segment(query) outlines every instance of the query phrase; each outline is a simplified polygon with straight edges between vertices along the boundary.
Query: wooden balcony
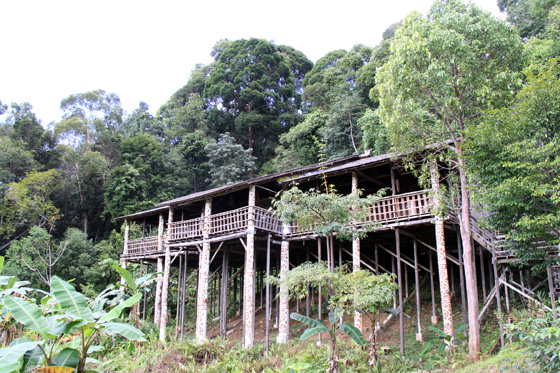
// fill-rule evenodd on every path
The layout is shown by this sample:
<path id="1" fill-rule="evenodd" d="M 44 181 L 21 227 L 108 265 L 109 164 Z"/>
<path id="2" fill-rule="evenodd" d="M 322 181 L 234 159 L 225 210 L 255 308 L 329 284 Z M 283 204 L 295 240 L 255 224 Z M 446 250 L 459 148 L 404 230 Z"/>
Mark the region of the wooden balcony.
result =
<path id="1" fill-rule="evenodd" d="M 381 228 L 396 223 L 418 220 L 433 216 L 429 210 L 430 203 L 429 194 L 430 190 L 424 190 L 380 198 L 370 209 L 371 213 L 366 217 L 365 222 L 379 224 Z M 311 229 L 305 230 L 301 229 L 297 224 L 290 225 L 290 237 L 311 235 L 313 233 Z M 357 222 L 358 227 L 364 223 Z"/>
<path id="2" fill-rule="evenodd" d="M 366 218 L 366 222 L 380 223 L 380 227 L 388 226 L 394 223 L 417 220 L 432 216 L 429 210 L 430 203 L 428 190 L 414 192 L 381 198 L 371 207 L 371 214 Z M 238 209 L 210 215 L 209 238 L 218 238 L 245 232 L 248 228 L 249 216 L 249 207 L 243 207 Z M 183 243 L 198 242 L 203 239 L 204 217 L 194 219 L 172 222 L 169 231 L 164 238 L 168 238 L 168 242 L 176 246 Z M 255 206 L 254 221 L 255 229 L 282 236 L 282 222 L 268 210 Z M 128 246 L 125 251 L 124 257 L 138 257 L 157 253 L 157 236 L 153 236 L 129 241 Z M 305 236 L 312 234 L 311 230 L 303 231 L 296 225 L 292 225 L 290 231 L 290 237 Z"/>
<path id="3" fill-rule="evenodd" d="M 141 238 L 128 241 L 128 245 L 125 249 L 124 257 L 135 257 L 142 256 L 148 254 L 157 253 L 158 251 L 157 242 L 158 244 L 158 236 L 151 236 L 149 237 Z"/>

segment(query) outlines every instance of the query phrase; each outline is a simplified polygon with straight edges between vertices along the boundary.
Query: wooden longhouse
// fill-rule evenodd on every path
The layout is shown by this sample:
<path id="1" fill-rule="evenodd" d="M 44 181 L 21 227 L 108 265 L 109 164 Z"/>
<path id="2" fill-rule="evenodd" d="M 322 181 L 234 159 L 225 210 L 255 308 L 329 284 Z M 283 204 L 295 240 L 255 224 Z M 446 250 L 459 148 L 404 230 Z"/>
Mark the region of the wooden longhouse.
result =
<path id="1" fill-rule="evenodd" d="M 413 289 L 430 287 L 432 323 L 442 311 L 435 299 L 440 287 L 437 253 L 445 253 L 451 289 L 462 300 L 460 307 L 466 324 L 466 300 L 459 228 L 452 215 L 443 220 L 433 215 L 431 190 L 421 189 L 415 176 L 389 155 L 371 157 L 357 155 L 256 178 L 159 203 L 156 208 L 122 217 L 126 222 L 123 262 L 131 261 L 154 266 L 159 273 L 156 290 L 154 322 L 167 324 L 167 300 L 164 295 L 168 293 L 170 266 L 179 268 L 177 322 L 182 333 L 184 324 L 195 320 L 185 320 L 185 285 L 188 269 L 197 269 L 196 312 L 196 341 L 202 341 L 206 338 L 209 313 L 220 316 L 220 335 L 227 336 L 227 312 L 234 306 L 243 316 L 243 345 L 249 347 L 255 343 L 255 312 L 266 312 L 266 343 L 269 335 L 270 318 L 275 321 L 278 343 L 286 342 L 289 337 L 289 304 L 287 299 L 275 297 L 279 290 L 266 285 L 266 274 L 277 275 L 306 261 L 327 260 L 324 238 L 298 230 L 297 226 L 284 225 L 269 210 L 272 200 L 278 192 L 296 182 L 302 190 L 319 187 L 324 176 L 342 194 L 361 188 L 365 196 L 387 187 L 388 193 L 371 207 L 370 220 L 378 223 L 377 228 L 364 239 L 350 242 L 336 241 L 335 264 L 351 263 L 354 269 L 363 268 L 379 273 L 390 272 L 398 275 L 399 291 L 394 305 L 401 308 L 405 299 L 416 302 L 418 312 L 416 318 L 417 338 L 422 339 L 422 326 L 420 322 L 420 296 Z M 512 258 L 511 252 L 499 249 L 503 238 L 480 227 L 472 213 L 472 234 L 476 255 L 475 261 L 479 293 L 481 299 L 479 321 L 486 313 L 491 303 L 496 299 L 498 309 L 502 310 L 501 296 L 505 297 L 508 309 L 510 296 L 530 297 L 540 288 L 549 286 L 555 299 L 553 276 L 534 287 L 522 271 L 510 269 L 507 264 Z M 141 238 L 129 239 L 128 234 L 131 222 L 143 226 Z M 296 306 L 301 312 L 311 313 L 309 298 Z M 401 319 L 401 352 L 404 353 L 403 328 Z M 440 187 L 437 176 L 432 182 L 432 189 Z M 321 311 L 321 296 L 314 293 L 314 301 L 318 302 Z M 356 315 L 354 325 L 361 327 L 360 315 Z"/>

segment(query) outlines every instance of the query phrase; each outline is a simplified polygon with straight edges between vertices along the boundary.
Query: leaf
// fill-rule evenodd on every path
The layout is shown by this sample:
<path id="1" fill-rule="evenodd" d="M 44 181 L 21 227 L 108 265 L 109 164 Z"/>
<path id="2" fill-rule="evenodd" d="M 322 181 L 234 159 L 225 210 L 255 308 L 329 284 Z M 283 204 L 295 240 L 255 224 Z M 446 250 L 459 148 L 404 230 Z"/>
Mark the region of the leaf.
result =
<path id="1" fill-rule="evenodd" d="M 37 369 L 37 373 L 70 373 L 75 372 L 75 369 L 70 367 L 50 366 L 49 367 L 45 367 L 38 370 Z"/>
<path id="2" fill-rule="evenodd" d="M 347 323 L 343 323 L 338 327 L 341 331 L 342 330 L 348 334 L 358 345 L 363 346 L 367 344 L 367 343 L 363 335 L 359 329 Z"/>
<path id="3" fill-rule="evenodd" d="M 43 352 L 39 346 L 32 349 L 25 352 L 23 360 L 23 364 L 20 370 L 22 372 L 26 372 L 31 370 L 35 368 L 45 357 Z"/>
<path id="4" fill-rule="evenodd" d="M 109 331 L 118 334 L 130 340 L 134 340 L 142 342 L 146 341 L 146 339 L 143 332 L 131 325 L 119 323 L 111 322 L 101 324 Z"/>
<path id="5" fill-rule="evenodd" d="M 84 295 L 76 291 L 74 287 L 65 281 L 54 275 L 51 279 L 51 286 L 53 293 L 54 297 L 58 300 L 62 308 L 78 307 L 82 307 L 86 306 L 86 299 Z"/>
<path id="6" fill-rule="evenodd" d="M 328 329 L 329 330 L 325 324 L 320 320 L 314 319 L 295 313 L 291 313 L 289 317 L 295 320 L 306 324 L 312 327 L 315 327 L 322 326 Z"/>
<path id="7" fill-rule="evenodd" d="M 339 317 L 333 312 L 329 312 L 328 316 L 329 318 L 329 322 L 332 324 L 336 323 L 338 321 Z"/>
<path id="8" fill-rule="evenodd" d="M 71 348 L 65 348 L 57 354 L 51 361 L 49 365 L 53 366 L 62 367 L 66 367 L 77 368 L 79 361 L 80 356 L 79 351 Z"/>
<path id="9" fill-rule="evenodd" d="M 299 339 L 303 340 L 306 339 L 316 334 L 330 331 L 330 329 L 323 325 L 324 326 L 319 326 L 306 329 Z"/>
<path id="10" fill-rule="evenodd" d="M 66 310 L 66 314 L 70 316 L 74 319 L 89 320 L 93 321 L 92 317 L 92 311 L 87 307 L 75 307 L 73 306 Z"/>
<path id="11" fill-rule="evenodd" d="M 1 273 L 3 268 L 5 259 L 4 256 L 0 256 L 0 273 Z"/>
<path id="12" fill-rule="evenodd" d="M 129 307 L 133 305 L 139 301 L 141 299 L 142 295 L 143 294 L 139 293 L 134 296 L 128 299 L 119 305 L 115 307 L 109 312 L 103 316 L 98 320 L 98 323 L 102 323 L 113 320 L 114 319 L 120 316 L 120 315 L 124 309 Z"/>
<path id="13" fill-rule="evenodd" d="M 41 310 L 37 305 L 21 299 L 8 296 L 4 296 L 4 300 L 5 306 L 9 309 L 15 319 L 19 322 L 25 325 L 25 327 L 36 332 L 37 332 L 46 338 L 46 334 L 52 331 L 52 327 L 47 319 L 41 315 Z"/>
<path id="14" fill-rule="evenodd" d="M 111 266 L 117 271 L 122 278 L 124 278 L 130 289 L 135 290 L 137 289 L 137 286 L 135 282 L 131 273 L 127 270 L 121 267 L 120 267 L 118 263 L 113 263 Z"/>
<path id="15" fill-rule="evenodd" d="M 11 372 L 15 370 L 19 370 L 23 364 L 21 359 L 27 351 L 34 349 L 40 342 L 27 342 L 25 343 L 20 343 L 14 344 L 13 342 L 10 346 L 0 349 L 0 372 Z"/>

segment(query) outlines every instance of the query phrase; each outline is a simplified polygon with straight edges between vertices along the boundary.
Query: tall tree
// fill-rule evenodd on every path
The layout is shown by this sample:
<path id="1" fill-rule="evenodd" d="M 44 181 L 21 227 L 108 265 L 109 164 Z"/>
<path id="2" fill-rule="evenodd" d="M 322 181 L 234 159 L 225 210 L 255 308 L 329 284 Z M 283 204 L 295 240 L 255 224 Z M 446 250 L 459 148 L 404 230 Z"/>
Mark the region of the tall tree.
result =
<path id="1" fill-rule="evenodd" d="M 225 115 L 231 117 L 233 127 L 228 130 L 240 143 L 245 144 L 251 155 L 256 155 L 259 165 L 271 157 L 276 146 L 280 134 L 293 125 L 297 106 L 294 78 L 290 64 L 276 46 L 268 41 L 253 38 L 248 40 L 241 39 L 231 42 L 219 53 L 214 56 L 217 57 L 215 68 L 207 79 L 204 92 L 205 97 L 209 99 L 212 106 Z"/>
<path id="2" fill-rule="evenodd" d="M 56 124 L 55 130 L 64 139 L 76 147 L 84 143 L 90 146 L 95 143 L 97 137 L 106 131 L 112 134 L 119 133 L 123 118 L 123 111 L 120 104 L 120 98 L 115 93 L 107 93 L 103 90 L 97 90 L 84 93 L 74 94 L 69 96 L 61 101 L 60 109 L 64 111 L 63 120 Z"/>
<path id="3" fill-rule="evenodd" d="M 465 4 L 457 0 L 437 0 L 426 16 L 414 12 L 407 16 L 402 26 L 398 29 L 391 45 L 391 55 L 387 64 L 378 70 L 377 77 L 380 100 L 379 116 L 389 129 L 389 135 L 396 150 L 407 152 L 425 150 L 427 145 L 437 145 L 447 151 L 447 162 L 455 166 L 459 177 L 457 215 L 460 224 L 467 289 L 469 328 L 469 353 L 472 359 L 478 359 L 480 351 L 480 337 L 478 317 L 478 297 L 473 248 L 471 244 L 470 203 L 464 146 L 466 139 L 466 130 L 478 124 L 483 110 L 506 104 L 511 98 L 513 91 L 521 85 L 520 71 L 522 67 L 522 43 L 514 28 L 472 4 Z"/>
<path id="4" fill-rule="evenodd" d="M 518 257 L 526 263 L 543 267 L 551 260 L 549 253 L 552 247 L 557 248 L 560 240 L 560 83 L 558 79 L 560 69 L 554 61 L 549 65 L 549 69 L 540 75 L 536 76 L 530 74 L 527 78 L 527 84 L 518 94 L 512 106 L 497 110 L 491 110 L 486 113 L 481 124 L 469 132 L 469 170 L 475 175 L 473 179 L 475 195 L 488 212 L 487 220 L 491 227 L 505 233 L 508 237 L 507 241 Z"/>
<path id="5" fill-rule="evenodd" d="M 209 159 L 208 163 L 212 177 L 210 181 L 212 187 L 217 187 L 242 181 L 249 178 L 249 170 L 253 169 L 254 165 L 254 157 L 250 155 L 250 151 L 244 149 L 241 145 L 236 143 L 235 139 L 228 134 L 230 133 L 223 133 L 218 140 L 212 140 L 206 145 L 205 150 Z"/>
<path id="6" fill-rule="evenodd" d="M 532 37 L 543 37 L 544 35 L 547 22 L 548 14 L 551 8 L 558 4 L 558 0 L 498 0 L 498 6 L 501 12 L 507 12 L 507 21 L 516 26 L 521 37 L 526 40 Z"/>

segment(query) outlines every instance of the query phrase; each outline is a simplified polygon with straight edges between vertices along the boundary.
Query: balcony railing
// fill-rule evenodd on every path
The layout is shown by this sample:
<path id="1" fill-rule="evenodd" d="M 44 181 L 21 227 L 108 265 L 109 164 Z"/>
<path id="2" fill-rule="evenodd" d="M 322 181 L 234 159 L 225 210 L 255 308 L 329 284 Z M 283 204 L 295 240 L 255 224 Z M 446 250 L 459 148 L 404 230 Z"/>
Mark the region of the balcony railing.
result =
<path id="1" fill-rule="evenodd" d="M 433 215 L 429 210 L 430 203 L 429 194 L 429 190 L 424 190 L 380 198 L 371 208 L 371 214 L 366 218 L 366 222 L 374 222 L 383 224 L 387 224 L 400 221 L 414 220 Z"/>
<path id="2" fill-rule="evenodd" d="M 417 220 L 425 217 L 429 217 L 432 215 L 429 209 L 430 202 L 429 195 L 429 190 L 423 190 L 414 192 L 381 198 L 370 207 L 370 214 L 365 219 L 364 223 L 389 224 L 404 221 Z M 312 234 L 312 229 L 303 230 L 297 223 L 290 225 L 290 236 L 299 236 Z M 363 225 L 359 221 L 358 226 Z"/>
<path id="3" fill-rule="evenodd" d="M 371 214 L 365 219 L 367 223 L 371 222 L 383 224 L 389 224 L 402 221 L 415 220 L 431 216 L 429 209 L 429 190 L 414 192 L 381 198 L 371 206 Z M 246 231 L 248 227 L 249 217 L 249 207 L 244 207 L 234 210 L 210 215 L 209 237 L 216 237 Z M 194 219 L 172 222 L 168 233 L 169 242 L 202 240 L 204 231 L 204 217 Z M 255 207 L 254 220 L 255 228 L 277 234 L 282 234 L 282 222 L 269 211 L 263 208 Z M 129 256 L 157 252 L 157 236 L 129 241 L 127 250 L 125 255 Z M 291 237 L 311 234 L 311 230 L 303 231 L 296 225 L 291 225 Z"/>
<path id="4" fill-rule="evenodd" d="M 158 251 L 158 240 L 157 236 L 151 236 L 149 237 L 141 238 L 128 241 L 127 249 L 125 252 L 125 256 L 134 256 L 143 255 L 151 253 L 154 253 Z"/>

